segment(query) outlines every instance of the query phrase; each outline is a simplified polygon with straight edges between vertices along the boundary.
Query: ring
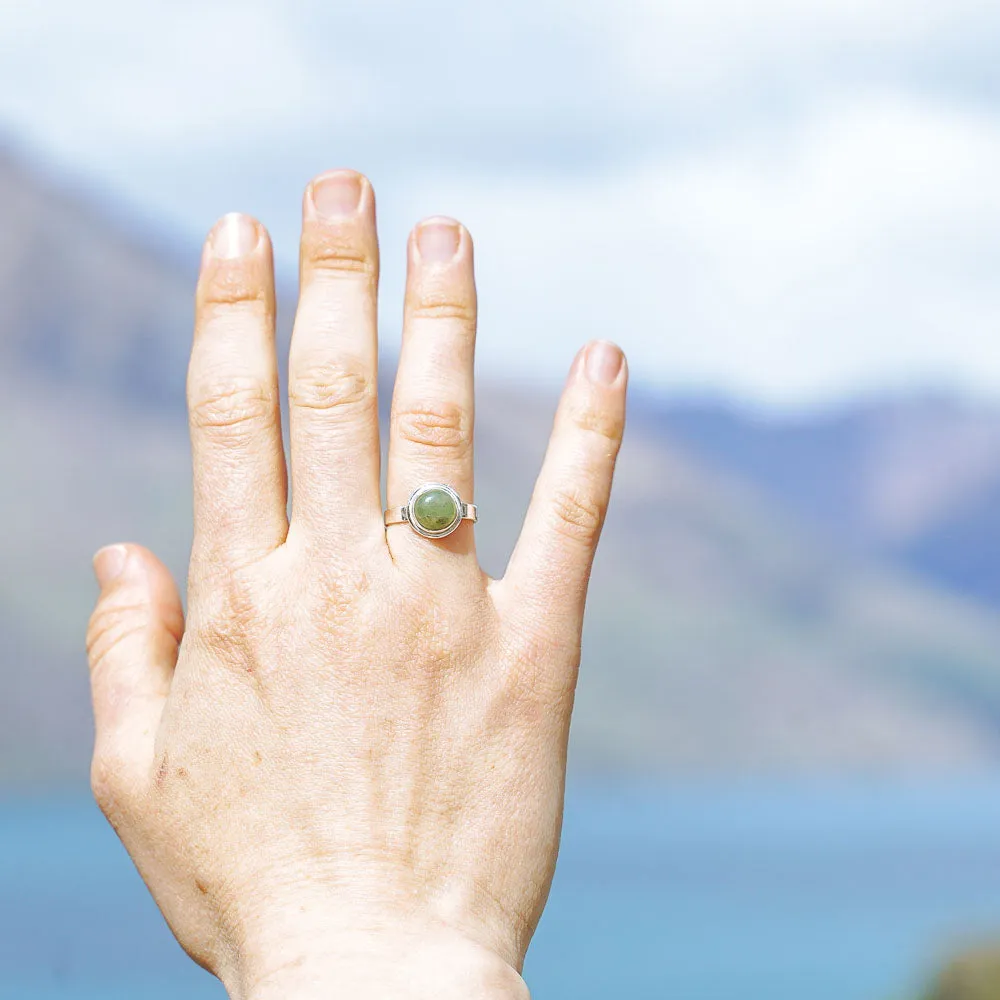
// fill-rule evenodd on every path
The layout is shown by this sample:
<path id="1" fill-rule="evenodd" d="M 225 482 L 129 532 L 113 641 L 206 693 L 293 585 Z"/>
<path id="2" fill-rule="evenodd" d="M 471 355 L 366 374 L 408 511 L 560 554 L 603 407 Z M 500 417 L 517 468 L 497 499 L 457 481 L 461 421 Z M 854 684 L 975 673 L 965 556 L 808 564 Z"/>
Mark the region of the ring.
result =
<path id="1" fill-rule="evenodd" d="M 457 491 L 447 484 L 437 483 L 424 483 L 412 491 L 406 504 L 384 511 L 384 525 L 406 523 L 419 534 L 428 538 L 442 538 L 454 532 L 463 520 L 478 521 L 477 505 L 462 501 Z"/>

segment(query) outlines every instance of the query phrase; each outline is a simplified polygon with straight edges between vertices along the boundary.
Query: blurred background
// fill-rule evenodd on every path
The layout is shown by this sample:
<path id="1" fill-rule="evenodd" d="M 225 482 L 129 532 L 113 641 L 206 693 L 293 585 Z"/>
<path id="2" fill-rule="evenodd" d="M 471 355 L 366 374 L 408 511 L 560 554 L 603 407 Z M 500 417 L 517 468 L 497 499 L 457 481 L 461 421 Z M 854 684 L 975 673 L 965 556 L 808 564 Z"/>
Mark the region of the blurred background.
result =
<path id="1" fill-rule="evenodd" d="M 382 351 L 387 399 L 396 350 L 405 234 L 419 217 L 440 212 L 460 217 L 476 236 L 481 298 L 476 498 L 485 514 L 477 531 L 487 569 L 500 574 L 530 492 L 563 373 L 584 339 L 609 336 L 626 347 L 634 377 L 629 432 L 593 586 L 573 744 L 566 835 L 553 895 L 526 967 L 535 999 L 904 1000 L 1000 996 L 1000 768 L 1000 41 L 997 0 L 531 0 L 492 4 L 232 0 L 6 4 L 0 19 L 0 512 L 0 939 L 0 997 L 24 1000 L 222 999 L 222 989 L 181 955 L 123 852 L 89 800 L 90 715 L 82 637 L 94 594 L 89 557 L 101 543 L 142 540 L 183 576 L 191 526 L 183 383 L 200 240 L 222 212 L 252 211 L 273 233 L 283 295 L 283 344 L 294 305 L 299 197 L 310 176 L 336 165 L 365 170 L 378 191 L 383 251 Z"/>

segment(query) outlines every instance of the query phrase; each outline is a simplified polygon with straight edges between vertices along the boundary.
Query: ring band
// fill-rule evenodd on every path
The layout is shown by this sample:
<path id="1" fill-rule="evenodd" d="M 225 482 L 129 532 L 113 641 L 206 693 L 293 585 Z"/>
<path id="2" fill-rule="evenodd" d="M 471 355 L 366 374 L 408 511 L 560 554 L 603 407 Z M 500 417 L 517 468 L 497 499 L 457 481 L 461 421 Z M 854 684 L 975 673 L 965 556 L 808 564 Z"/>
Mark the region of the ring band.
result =
<path id="1" fill-rule="evenodd" d="M 451 486 L 441 483 L 424 483 L 412 491 L 406 504 L 384 510 L 384 524 L 388 526 L 403 523 L 409 524 L 412 529 L 423 537 L 440 538 L 447 536 L 457 529 L 463 520 L 477 522 L 478 510 L 475 504 L 465 502 Z"/>

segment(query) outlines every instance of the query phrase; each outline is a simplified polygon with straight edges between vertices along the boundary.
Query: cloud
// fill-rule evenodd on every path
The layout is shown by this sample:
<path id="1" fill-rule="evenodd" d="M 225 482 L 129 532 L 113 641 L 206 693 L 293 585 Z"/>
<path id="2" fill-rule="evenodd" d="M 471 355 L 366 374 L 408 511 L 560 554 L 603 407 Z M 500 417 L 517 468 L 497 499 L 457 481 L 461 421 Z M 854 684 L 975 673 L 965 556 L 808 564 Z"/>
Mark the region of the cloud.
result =
<path id="1" fill-rule="evenodd" d="M 665 385 L 721 387 L 782 405 L 888 383 L 951 382 L 976 391 L 1000 392 L 992 335 L 1000 305 L 1000 207 L 994 179 L 1000 166 L 1000 119 L 993 99 L 1000 82 L 1000 10 L 981 0 L 633 0 L 623 3 L 544 0 L 493 5 L 377 0 L 346 6 L 311 0 L 151 0 L 139 8 L 122 0 L 97 0 L 85 7 L 55 0 L 16 6 L 0 23 L 0 117 L 12 133 L 193 240 L 224 210 L 252 210 L 271 226 L 282 260 L 293 262 L 298 194 L 308 175 L 330 165 L 358 165 L 377 182 L 384 237 L 387 334 L 398 311 L 402 239 L 416 217 L 442 211 L 461 216 L 476 233 L 483 289 L 483 368 L 551 376 L 563 370 L 581 339 L 608 335 L 626 343 L 639 378 Z"/>
<path id="2" fill-rule="evenodd" d="M 710 104 L 775 100 L 769 89 L 784 85 L 793 104 L 827 89 L 831 81 L 878 79 L 887 66 L 897 76 L 924 70 L 928 50 L 942 58 L 1000 41 L 1000 12 L 981 0 L 864 0 L 632 0 L 622 3 L 557 0 L 517 0 L 501 5 L 469 5 L 450 0 L 429 0 L 417 6 L 396 0 L 369 0 L 365 4 L 331 5 L 322 0 L 150 0 L 139 7 L 124 0 L 98 0 L 83 7 L 64 0 L 16 6 L 0 24 L 0 110 L 9 120 L 81 143 L 113 142 L 124 149 L 176 143 L 206 144 L 247 131 L 286 133 L 332 124 L 352 131 L 375 130 L 391 136 L 424 129 L 437 134 L 459 127 L 504 135 L 617 130 L 617 123 L 645 127 L 649 145 L 669 143 L 672 137 L 653 121 L 688 121 Z"/>
<path id="3" fill-rule="evenodd" d="M 95 156 L 109 144 L 127 155 L 137 149 L 165 148 L 181 141 L 189 146 L 215 142 L 216 129 L 230 133 L 280 122 L 303 128 L 331 88 L 344 84 L 333 65 L 315 66 L 299 58 L 301 25 L 281 17 L 277 5 L 258 3 L 195 4 L 187 0 L 167 3 L 158 0 L 138 6 L 116 0 L 85 6 L 66 3 L 19 5 L 2 27 L 3 79 L 0 109 L 9 122 Z"/>
<path id="4" fill-rule="evenodd" d="M 664 385 L 719 386 L 774 403 L 803 403 L 883 383 L 944 382 L 1000 392 L 1000 360 L 993 362 L 1000 262 L 1000 194 L 992 180 L 1000 169 L 1000 124 L 991 118 L 918 103 L 891 94 L 832 104 L 805 127 L 784 126 L 754 133 L 738 144 L 660 157 L 600 177 L 474 187 L 454 176 L 414 200 L 453 199 L 478 232 L 486 317 L 483 362 L 510 368 L 523 350 L 538 351 L 552 367 L 583 337 L 611 336 L 627 345 L 635 371 Z"/>

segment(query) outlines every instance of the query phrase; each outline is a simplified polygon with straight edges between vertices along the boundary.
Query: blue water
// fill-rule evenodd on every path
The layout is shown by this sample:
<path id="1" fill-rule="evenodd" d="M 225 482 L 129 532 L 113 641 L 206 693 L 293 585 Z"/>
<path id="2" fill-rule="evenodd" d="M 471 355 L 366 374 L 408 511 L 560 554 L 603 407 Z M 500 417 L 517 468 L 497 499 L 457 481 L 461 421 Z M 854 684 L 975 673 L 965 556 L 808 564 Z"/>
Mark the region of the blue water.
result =
<path id="1" fill-rule="evenodd" d="M 756 786 L 614 791 L 578 787 L 569 795 L 563 851 L 551 901 L 530 954 L 526 974 L 536 1000 L 905 1000 L 943 956 L 956 945 L 1000 935 L 1000 782 L 952 785 Z M 81 800 L 5 802 L 0 808 L 0 997 L 24 1000 L 225 1000 L 220 986 L 182 956 L 117 842 L 94 807 Z"/>

